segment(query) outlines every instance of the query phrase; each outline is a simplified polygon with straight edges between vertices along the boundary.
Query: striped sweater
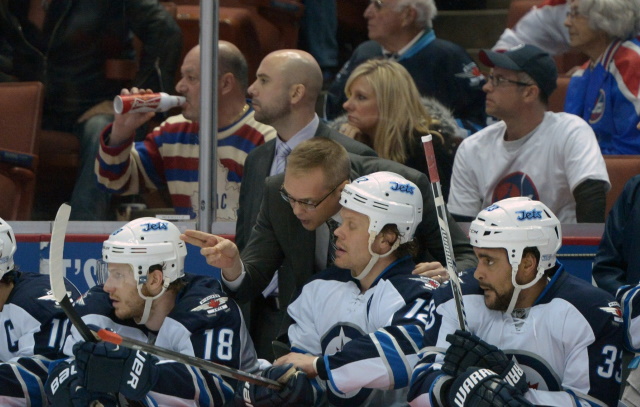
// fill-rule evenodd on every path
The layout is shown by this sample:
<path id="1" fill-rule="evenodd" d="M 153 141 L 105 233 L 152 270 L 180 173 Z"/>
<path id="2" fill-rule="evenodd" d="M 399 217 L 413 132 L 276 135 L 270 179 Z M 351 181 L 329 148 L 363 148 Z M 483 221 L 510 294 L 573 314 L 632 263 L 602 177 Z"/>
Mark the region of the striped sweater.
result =
<path id="1" fill-rule="evenodd" d="M 144 141 L 133 143 L 133 137 L 127 142 L 117 146 L 107 146 L 104 139 L 111 133 L 111 125 L 104 130 L 101 136 L 101 145 L 95 163 L 95 170 L 99 184 L 108 192 L 121 195 L 131 195 L 167 187 L 177 214 L 187 214 L 192 218 L 196 218 L 198 205 L 199 124 L 185 119 L 181 114 L 169 118 L 147 135 Z M 239 193 L 245 159 L 253 149 L 276 136 L 276 130 L 269 126 L 258 122 L 254 119 L 254 109 L 249 109 L 246 114 L 235 123 L 218 131 L 217 159 L 217 221 L 236 222 L 239 203 Z"/>

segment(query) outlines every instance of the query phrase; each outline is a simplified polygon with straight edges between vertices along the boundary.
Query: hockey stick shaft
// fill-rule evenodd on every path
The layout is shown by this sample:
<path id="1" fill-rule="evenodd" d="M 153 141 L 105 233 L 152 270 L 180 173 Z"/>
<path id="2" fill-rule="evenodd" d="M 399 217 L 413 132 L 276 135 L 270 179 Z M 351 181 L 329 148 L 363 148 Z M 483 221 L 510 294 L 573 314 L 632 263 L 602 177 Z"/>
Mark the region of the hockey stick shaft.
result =
<path id="1" fill-rule="evenodd" d="M 450 233 L 448 224 L 446 206 L 442 195 L 440 181 L 433 146 L 432 135 L 427 135 L 422 137 L 422 141 L 427 163 L 428 171 L 431 183 L 431 187 L 434 198 L 434 204 L 438 221 L 446 262 L 446 267 L 450 283 L 452 290 L 458 316 L 460 330 L 469 331 L 462 297 L 462 292 L 459 279 L 457 273 L 457 269 L 454 258 L 453 250 L 451 246 Z"/>
<path id="2" fill-rule="evenodd" d="M 224 365 L 220 365 L 206 360 L 191 356 L 182 354 L 168 349 L 162 348 L 136 340 L 124 337 L 114 332 L 104 329 L 100 329 L 97 333 L 98 337 L 104 341 L 129 348 L 146 352 L 168 359 L 176 361 L 209 371 L 218 374 L 239 380 L 253 383 L 271 388 L 277 390 L 282 389 L 282 384 L 276 381 L 260 376 L 238 370 Z"/>
<path id="3" fill-rule="evenodd" d="M 189 365 L 220 375 L 248 382 L 278 390 L 282 389 L 283 385 L 277 381 L 202 359 L 187 355 L 121 336 L 113 332 L 101 329 L 96 333 L 88 327 L 77 312 L 68 296 L 64 283 L 63 254 L 65 235 L 71 208 L 68 204 L 62 204 L 57 213 L 53 227 L 50 246 L 50 282 L 54 297 L 58 302 L 69 319 L 79 332 L 83 339 L 88 342 L 95 342 L 101 340 L 124 346 L 132 349 L 141 350 L 160 357 Z"/>

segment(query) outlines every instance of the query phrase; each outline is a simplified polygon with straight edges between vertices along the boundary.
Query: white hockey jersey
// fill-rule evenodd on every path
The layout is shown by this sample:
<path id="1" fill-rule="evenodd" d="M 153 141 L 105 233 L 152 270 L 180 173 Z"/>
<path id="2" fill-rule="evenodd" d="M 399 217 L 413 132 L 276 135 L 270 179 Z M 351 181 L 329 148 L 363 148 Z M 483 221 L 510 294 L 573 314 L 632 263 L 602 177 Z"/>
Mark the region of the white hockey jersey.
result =
<path id="1" fill-rule="evenodd" d="M 358 281 L 352 278 L 349 271 L 333 267 L 318 274 L 304 286 L 298 298 L 288 306 L 288 312 L 295 322 L 288 331 L 292 351 L 323 356 L 323 363 L 318 367 L 320 377 L 326 376 L 327 380 L 322 382 L 329 405 L 338 406 L 406 406 L 406 392 L 413 365 L 418 361 L 417 352 L 422 347 L 423 331 L 429 322 L 423 306 L 430 304 L 432 290 L 439 284 L 431 279 L 410 274 L 416 265 L 407 257 L 388 266 L 368 290 L 362 294 Z"/>
<path id="2" fill-rule="evenodd" d="M 610 294 L 564 271 L 564 266 L 559 266 L 545 289 L 540 295 L 524 320 L 517 320 L 503 312 L 491 310 L 486 307 L 482 290 L 471 273 L 462 275 L 463 299 L 470 331 L 489 343 L 503 350 L 509 357 L 513 356 L 525 372 L 529 388 L 525 396 L 534 405 L 565 407 L 570 406 L 617 406 L 621 380 L 621 365 L 623 338 L 623 325 L 619 305 Z M 425 333 L 425 343 L 436 343 L 437 347 L 446 348 L 450 345 L 444 338 L 458 328 L 456 308 L 450 290 L 442 288 L 434 293 L 436 323 Z M 421 384 L 427 397 L 418 397 L 411 406 L 430 406 L 428 393 L 431 383 L 425 382 Z M 438 362 L 431 365 L 435 373 L 440 367 Z M 432 383 L 437 380 L 437 376 L 431 373 Z"/>

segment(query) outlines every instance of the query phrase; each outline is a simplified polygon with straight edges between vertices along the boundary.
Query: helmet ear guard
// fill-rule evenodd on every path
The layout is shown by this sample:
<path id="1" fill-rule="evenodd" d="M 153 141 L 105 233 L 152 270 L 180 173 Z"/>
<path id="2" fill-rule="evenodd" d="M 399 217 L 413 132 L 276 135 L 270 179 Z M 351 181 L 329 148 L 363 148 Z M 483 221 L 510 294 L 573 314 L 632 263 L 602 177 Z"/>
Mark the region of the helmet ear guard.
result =
<path id="1" fill-rule="evenodd" d="M 530 287 L 542 278 L 544 271 L 555 266 L 556 262 L 556 255 L 561 246 L 562 238 L 560 222 L 550 209 L 544 203 L 525 197 L 515 197 L 502 200 L 482 210 L 471 224 L 469 232 L 471 246 L 482 248 L 502 248 L 506 250 L 508 259 L 512 267 L 512 283 L 516 289 L 508 313 L 512 310 L 520 290 Z M 534 247 L 538 249 L 540 257 L 535 278 L 526 284 L 517 284 L 516 277 L 524 250 L 528 247 Z"/>
<path id="2" fill-rule="evenodd" d="M 369 252 L 372 257 L 368 265 L 359 275 L 354 277 L 361 280 L 366 276 L 380 257 L 388 256 L 401 244 L 412 241 L 417 227 L 422 220 L 423 201 L 420 189 L 412 182 L 395 173 L 383 171 L 374 173 L 361 177 L 346 185 L 341 194 L 340 202 L 343 207 L 368 216 L 369 220 Z M 371 246 L 375 238 L 387 224 L 395 224 L 399 232 L 399 236 L 389 252 L 383 255 L 374 253 Z"/>
<path id="3" fill-rule="evenodd" d="M 0 280 L 8 272 L 14 269 L 14 261 L 13 257 L 17 249 L 16 239 L 12 227 L 0 217 Z"/>

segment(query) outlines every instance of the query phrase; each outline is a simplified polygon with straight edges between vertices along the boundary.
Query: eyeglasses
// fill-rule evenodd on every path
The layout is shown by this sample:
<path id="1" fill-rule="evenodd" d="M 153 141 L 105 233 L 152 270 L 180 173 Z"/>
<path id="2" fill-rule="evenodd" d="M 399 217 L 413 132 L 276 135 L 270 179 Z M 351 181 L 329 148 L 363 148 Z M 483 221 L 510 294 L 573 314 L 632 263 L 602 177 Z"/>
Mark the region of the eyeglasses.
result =
<path id="1" fill-rule="evenodd" d="M 501 76 L 495 76 L 492 74 L 488 74 L 487 76 L 488 80 L 491 84 L 494 87 L 498 87 L 503 85 L 504 84 L 509 83 L 514 84 L 520 86 L 533 86 L 536 84 L 517 81 L 511 80 Z"/>
<path id="2" fill-rule="evenodd" d="M 316 203 L 310 201 L 306 201 L 298 200 L 290 196 L 284 187 L 284 184 L 281 185 L 279 191 L 283 200 L 289 203 L 293 207 L 296 203 L 301 206 L 301 208 L 307 211 L 312 211 L 316 210 L 318 206 L 336 190 L 342 183 L 341 182 L 337 185 L 327 194 Z"/>
<path id="3" fill-rule="evenodd" d="M 566 18 L 571 19 L 575 19 L 581 17 L 586 17 L 585 15 L 580 13 L 577 8 L 571 8 L 566 14 Z"/>
<path id="4" fill-rule="evenodd" d="M 384 4 L 382 0 L 369 0 L 369 4 L 373 4 L 373 5 L 376 10 L 380 10 L 383 8 Z"/>

